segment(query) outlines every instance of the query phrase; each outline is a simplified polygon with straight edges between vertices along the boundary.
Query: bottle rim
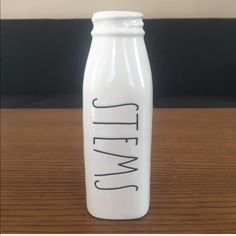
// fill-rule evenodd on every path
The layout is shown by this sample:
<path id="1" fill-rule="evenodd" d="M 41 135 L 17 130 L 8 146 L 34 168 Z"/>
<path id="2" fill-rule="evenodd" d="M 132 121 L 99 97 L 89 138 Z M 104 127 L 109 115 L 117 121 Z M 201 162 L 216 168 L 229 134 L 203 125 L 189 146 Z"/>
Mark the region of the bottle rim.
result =
<path id="1" fill-rule="evenodd" d="M 99 20 L 114 19 L 125 18 L 129 19 L 136 18 L 143 18 L 143 14 L 141 12 L 131 11 L 97 11 L 99 12 L 95 12 L 92 17 L 92 22 Z"/>
<path id="2" fill-rule="evenodd" d="M 95 13 L 94 12 L 92 19 L 93 25 L 92 36 L 99 35 L 130 35 L 130 36 L 134 35 L 138 36 L 139 35 L 144 35 L 145 33 L 143 29 L 143 14 L 139 12 L 131 11 L 100 11 Z"/>

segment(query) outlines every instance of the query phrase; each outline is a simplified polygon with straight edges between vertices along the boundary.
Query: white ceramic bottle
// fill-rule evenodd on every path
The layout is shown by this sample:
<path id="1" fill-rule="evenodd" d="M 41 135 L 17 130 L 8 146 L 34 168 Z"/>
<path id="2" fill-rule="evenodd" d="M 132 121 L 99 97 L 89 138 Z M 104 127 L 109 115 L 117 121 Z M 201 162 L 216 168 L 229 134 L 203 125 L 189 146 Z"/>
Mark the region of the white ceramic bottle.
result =
<path id="1" fill-rule="evenodd" d="M 150 167 L 153 97 L 151 71 L 148 57 L 144 41 L 142 14 L 137 12 L 115 11 L 96 12 L 93 17 L 92 41 L 84 75 L 83 90 L 83 120 L 84 142 L 84 153 L 87 207 L 90 214 L 98 218 L 109 219 L 132 219 L 139 218 L 145 215 L 149 209 L 150 189 Z"/>

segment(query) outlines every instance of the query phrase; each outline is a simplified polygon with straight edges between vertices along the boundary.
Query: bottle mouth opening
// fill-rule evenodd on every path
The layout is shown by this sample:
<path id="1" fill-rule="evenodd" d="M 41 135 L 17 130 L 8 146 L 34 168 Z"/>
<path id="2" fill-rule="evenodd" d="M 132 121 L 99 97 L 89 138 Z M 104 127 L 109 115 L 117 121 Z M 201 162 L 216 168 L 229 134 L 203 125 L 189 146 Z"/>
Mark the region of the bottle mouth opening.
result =
<path id="1" fill-rule="evenodd" d="M 131 11 L 98 11 L 100 12 L 95 12 L 92 17 L 92 22 L 94 22 L 100 20 L 117 19 L 126 19 L 139 18 L 143 18 L 143 14 L 139 12 Z"/>

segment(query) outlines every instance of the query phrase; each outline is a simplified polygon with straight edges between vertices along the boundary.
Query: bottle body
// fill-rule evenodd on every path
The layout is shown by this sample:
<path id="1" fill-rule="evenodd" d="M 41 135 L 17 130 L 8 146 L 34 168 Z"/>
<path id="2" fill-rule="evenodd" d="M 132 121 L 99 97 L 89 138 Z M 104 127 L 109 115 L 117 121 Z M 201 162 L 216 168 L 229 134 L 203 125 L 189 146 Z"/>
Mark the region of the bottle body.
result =
<path id="1" fill-rule="evenodd" d="M 83 118 L 84 140 L 84 156 L 86 188 L 86 199 L 88 211 L 95 217 L 107 219 L 132 219 L 139 218 L 145 215 L 149 208 L 150 190 L 150 167 L 151 145 L 152 117 L 152 104 L 153 104 L 151 71 L 144 41 L 143 36 L 115 35 L 103 35 L 93 36 L 92 42 L 85 70 L 83 88 Z"/>

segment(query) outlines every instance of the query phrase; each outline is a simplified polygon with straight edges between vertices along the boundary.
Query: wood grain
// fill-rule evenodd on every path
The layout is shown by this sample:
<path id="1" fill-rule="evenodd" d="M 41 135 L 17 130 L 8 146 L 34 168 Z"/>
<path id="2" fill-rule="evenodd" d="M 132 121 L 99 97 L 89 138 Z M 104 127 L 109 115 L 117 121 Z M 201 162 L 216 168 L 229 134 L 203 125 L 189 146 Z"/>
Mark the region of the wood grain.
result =
<path id="1" fill-rule="evenodd" d="M 2 232 L 9 233 L 133 233 L 181 232 L 188 233 L 220 232 L 229 233 L 236 232 L 236 109 L 156 109 L 154 115 L 152 159 L 151 205 L 148 215 L 138 220 L 126 221 L 115 221 L 101 220 L 94 218 L 87 213 L 85 202 L 84 169 L 83 162 L 82 133 L 82 113 L 80 109 L 1 109 L 1 196 L 1 218 Z"/>

